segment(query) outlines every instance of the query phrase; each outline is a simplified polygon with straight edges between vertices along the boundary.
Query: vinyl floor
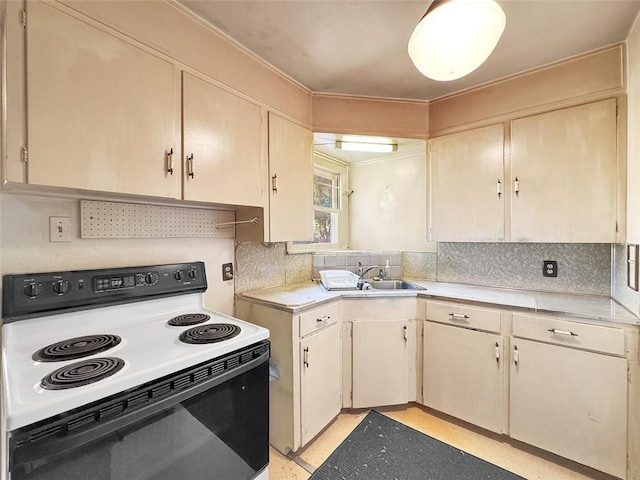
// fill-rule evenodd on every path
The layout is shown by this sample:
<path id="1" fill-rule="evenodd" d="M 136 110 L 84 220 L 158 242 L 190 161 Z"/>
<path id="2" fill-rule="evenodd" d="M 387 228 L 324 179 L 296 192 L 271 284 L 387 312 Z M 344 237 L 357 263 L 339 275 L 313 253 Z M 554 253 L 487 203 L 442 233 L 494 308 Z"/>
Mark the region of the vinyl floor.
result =
<path id="1" fill-rule="evenodd" d="M 562 458 L 510 439 L 506 436 L 494 434 L 439 413 L 417 404 L 411 404 L 407 406 L 375 408 L 380 412 L 404 424 L 526 478 L 532 480 L 610 480 L 614 478 Z M 307 480 L 311 475 L 301 464 L 308 469 L 318 468 L 333 451 L 359 423 L 365 417 L 368 410 L 345 410 L 308 445 L 295 453 L 298 463 L 271 447 L 270 452 L 269 480 Z"/>

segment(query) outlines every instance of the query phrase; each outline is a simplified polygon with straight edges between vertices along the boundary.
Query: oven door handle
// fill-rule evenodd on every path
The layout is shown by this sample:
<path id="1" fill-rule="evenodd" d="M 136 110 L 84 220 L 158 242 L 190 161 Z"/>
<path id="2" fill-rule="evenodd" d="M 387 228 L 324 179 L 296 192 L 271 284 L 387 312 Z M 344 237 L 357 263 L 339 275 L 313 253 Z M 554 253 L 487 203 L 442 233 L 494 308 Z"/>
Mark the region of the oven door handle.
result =
<path id="1" fill-rule="evenodd" d="M 51 435 L 48 439 L 39 440 L 32 445 L 29 432 L 23 433 L 18 431 L 10 433 L 10 448 L 9 471 L 13 471 L 19 465 L 49 458 L 74 449 L 99 439 L 115 431 L 136 423 L 163 411 L 172 409 L 182 402 L 236 377 L 268 361 L 270 353 L 268 347 L 265 352 L 253 359 L 241 364 L 214 377 L 203 381 L 174 395 L 159 399 L 153 403 L 139 408 L 128 413 L 124 411 L 121 415 L 99 422 L 94 426 L 82 431 L 61 436 Z M 68 420 L 62 419 L 57 422 L 64 425 Z M 167 379 L 162 384 L 172 381 Z"/>

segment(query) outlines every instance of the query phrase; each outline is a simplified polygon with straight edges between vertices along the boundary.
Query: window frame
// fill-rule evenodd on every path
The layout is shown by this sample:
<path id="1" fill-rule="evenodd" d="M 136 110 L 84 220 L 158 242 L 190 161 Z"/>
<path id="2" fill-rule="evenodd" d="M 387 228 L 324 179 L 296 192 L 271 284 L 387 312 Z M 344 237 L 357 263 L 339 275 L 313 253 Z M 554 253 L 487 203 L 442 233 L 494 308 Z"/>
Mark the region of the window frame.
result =
<path id="1" fill-rule="evenodd" d="M 307 243 L 287 242 L 287 253 L 310 253 L 321 250 L 333 250 L 346 249 L 348 244 L 348 191 L 345 185 L 348 185 L 348 171 L 347 164 L 330 156 L 318 152 L 314 152 L 313 157 L 314 175 L 328 173 L 338 176 L 337 199 L 338 205 L 337 209 L 313 205 L 314 218 L 309 221 L 314 221 L 316 211 L 333 213 L 337 213 L 337 217 L 338 230 L 337 228 L 338 241 L 333 243 Z"/>

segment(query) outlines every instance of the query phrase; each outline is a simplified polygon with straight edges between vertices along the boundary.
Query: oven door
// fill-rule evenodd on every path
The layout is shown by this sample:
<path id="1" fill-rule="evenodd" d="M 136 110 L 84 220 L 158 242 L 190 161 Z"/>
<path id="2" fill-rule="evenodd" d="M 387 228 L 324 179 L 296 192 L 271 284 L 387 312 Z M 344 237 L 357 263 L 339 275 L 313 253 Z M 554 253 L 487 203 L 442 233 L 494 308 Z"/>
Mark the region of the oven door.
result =
<path id="1" fill-rule="evenodd" d="M 268 441 L 268 368 L 269 344 L 265 341 L 216 360 L 199 365 L 102 401 L 10 433 L 9 442 L 10 480 L 243 480 L 266 477 L 269 452 Z"/>

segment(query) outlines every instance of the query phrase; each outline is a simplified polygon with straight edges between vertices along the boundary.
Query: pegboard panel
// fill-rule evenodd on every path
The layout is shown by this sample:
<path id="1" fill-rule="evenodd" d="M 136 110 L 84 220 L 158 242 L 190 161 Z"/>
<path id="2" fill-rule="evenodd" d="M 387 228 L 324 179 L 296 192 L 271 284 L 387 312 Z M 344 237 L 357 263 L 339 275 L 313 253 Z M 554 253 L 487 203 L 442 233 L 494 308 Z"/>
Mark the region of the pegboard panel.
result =
<path id="1" fill-rule="evenodd" d="M 235 221 L 235 212 L 229 211 L 178 207 L 170 207 L 136 204 L 81 200 L 81 238 L 85 239 L 98 238 L 191 238 L 200 237 L 223 238 L 232 238 L 236 235 L 234 225 L 216 226 L 220 224 Z"/>

